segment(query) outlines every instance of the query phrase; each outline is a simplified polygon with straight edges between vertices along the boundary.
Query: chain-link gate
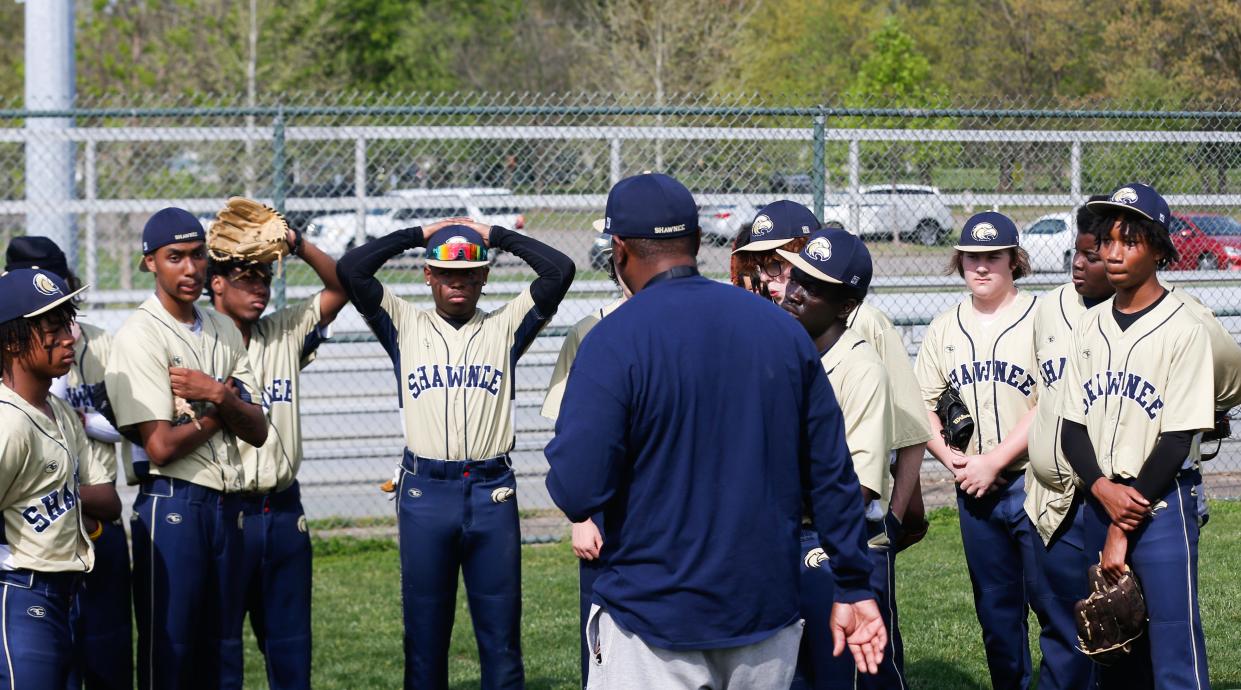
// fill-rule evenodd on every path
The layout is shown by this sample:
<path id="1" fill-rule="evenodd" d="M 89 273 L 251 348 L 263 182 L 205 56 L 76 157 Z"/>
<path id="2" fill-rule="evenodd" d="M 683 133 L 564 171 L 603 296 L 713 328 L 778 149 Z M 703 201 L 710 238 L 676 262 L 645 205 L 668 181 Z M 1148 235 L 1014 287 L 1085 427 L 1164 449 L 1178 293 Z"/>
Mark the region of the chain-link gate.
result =
<path id="1" fill-rule="evenodd" d="M 662 105 L 616 96 L 350 96 L 291 99 L 249 108 L 222 101 L 91 103 L 67 112 L 0 110 L 0 237 L 38 233 L 60 238 L 82 278 L 93 285 L 84 318 L 113 330 L 153 288 L 151 276 L 137 272 L 141 226 L 154 210 L 176 204 L 208 220 L 230 194 L 253 196 L 274 203 L 317 244 L 337 257 L 351 246 L 396 229 L 454 215 L 468 215 L 523 231 L 568 253 L 578 265 L 578 280 L 553 321 L 521 361 L 517 378 L 515 463 L 525 511 L 553 513 L 542 483 L 546 465 L 541 451 L 553 430 L 538 410 L 565 329 L 615 294 L 599 263 L 591 221 L 601 216 L 608 188 L 622 177 L 650 169 L 675 175 L 697 195 L 706 242 L 700 257 L 703 272 L 720 279 L 727 274 L 728 243 L 761 205 L 779 198 L 793 199 L 863 235 L 876 258 L 872 302 L 902 326 L 912 356 L 929 319 L 962 297 L 961 281 L 944 273 L 953 237 L 968 214 L 990 207 L 1016 219 L 1037 274 L 1018 285 L 1037 292 L 1064 283 L 1075 230 L 1072 210 L 1088 196 L 1136 179 L 1156 185 L 1174 209 L 1174 240 L 1183 258 L 1164 277 L 1184 286 L 1213 308 L 1233 334 L 1241 330 L 1241 222 L 1241 112 L 1062 111 L 1042 108 L 904 110 L 783 106 L 746 99 L 684 98 Z M 393 512 L 376 485 L 391 474 L 403 446 L 390 361 L 350 306 L 337 321 L 334 338 L 303 376 L 303 497 L 313 518 L 383 519 Z M 495 307 L 534 277 L 514 256 L 498 257 L 482 307 Z M 398 259 L 383 270 L 381 280 L 412 301 L 430 304 L 416 259 Z M 1213 492 L 1235 492 L 1241 482 L 1241 457 L 1228 442 L 1207 468 Z M 280 299 L 304 299 L 316 290 L 313 272 L 293 260 Z M 927 467 L 927 480 L 944 475 Z"/>

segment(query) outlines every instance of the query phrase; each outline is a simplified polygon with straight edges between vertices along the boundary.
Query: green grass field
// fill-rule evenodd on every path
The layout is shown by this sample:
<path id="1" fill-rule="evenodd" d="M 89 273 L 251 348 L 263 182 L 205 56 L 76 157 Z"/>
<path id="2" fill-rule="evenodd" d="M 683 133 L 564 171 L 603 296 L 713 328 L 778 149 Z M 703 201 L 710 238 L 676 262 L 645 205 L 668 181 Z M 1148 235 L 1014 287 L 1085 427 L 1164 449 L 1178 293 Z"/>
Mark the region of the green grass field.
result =
<path id="1" fill-rule="evenodd" d="M 402 644 L 398 561 L 394 542 L 335 538 L 316 541 L 314 595 L 314 685 L 318 688 L 397 688 L 402 679 Z M 941 509 L 932 516 L 932 529 L 924 542 L 902 554 L 898 568 L 898 593 L 907 657 L 907 676 L 913 689 L 982 689 L 988 687 L 979 629 L 974 616 L 955 512 Z M 575 688 L 578 674 L 576 566 L 568 543 L 523 547 L 523 641 L 528 685 L 535 690 Z M 1203 533 L 1200 572 L 1201 601 L 1207 636 L 1213 688 L 1241 687 L 1241 595 L 1241 502 L 1214 502 L 1211 521 Z M 478 686 L 479 668 L 463 588 L 459 588 L 457 625 L 453 637 L 450 664 L 452 687 L 464 689 Z M 251 642 L 246 651 L 246 687 L 266 687 L 261 656 Z"/>

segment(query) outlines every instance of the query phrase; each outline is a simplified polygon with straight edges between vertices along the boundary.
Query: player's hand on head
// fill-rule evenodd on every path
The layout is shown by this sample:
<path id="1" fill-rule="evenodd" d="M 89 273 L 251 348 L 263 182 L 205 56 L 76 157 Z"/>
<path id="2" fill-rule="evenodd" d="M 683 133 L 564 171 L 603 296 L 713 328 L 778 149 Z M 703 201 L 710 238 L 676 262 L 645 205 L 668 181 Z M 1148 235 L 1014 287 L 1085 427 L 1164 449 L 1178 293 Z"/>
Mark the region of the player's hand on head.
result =
<path id="1" fill-rule="evenodd" d="M 854 603 L 834 603 L 831 615 L 831 627 L 834 645 L 833 656 L 840 656 L 847 646 L 859 671 L 871 674 L 877 673 L 887 642 L 887 632 L 877 605 L 874 599 L 867 599 Z"/>
<path id="2" fill-rule="evenodd" d="M 178 367 L 170 367 L 169 371 L 171 390 L 175 396 L 183 398 L 188 401 L 205 401 L 219 404 L 224 391 L 224 385 L 202 371 Z"/>
<path id="3" fill-rule="evenodd" d="M 1096 481 L 1091 487 L 1091 492 L 1103 506 L 1113 523 L 1125 531 L 1132 531 L 1140 526 L 1149 513 L 1150 503 L 1141 493 L 1132 487 L 1114 482 L 1105 478 Z"/>
<path id="4" fill-rule="evenodd" d="M 596 560 L 599 556 L 603 541 L 597 526 L 592 520 L 588 519 L 582 522 L 572 524 L 572 545 L 575 556 L 583 560 Z"/>
<path id="5" fill-rule="evenodd" d="M 443 228 L 455 225 L 466 225 L 472 221 L 467 217 L 448 217 L 435 222 L 423 227 L 423 236 L 424 240 L 429 238 L 434 234 Z"/>

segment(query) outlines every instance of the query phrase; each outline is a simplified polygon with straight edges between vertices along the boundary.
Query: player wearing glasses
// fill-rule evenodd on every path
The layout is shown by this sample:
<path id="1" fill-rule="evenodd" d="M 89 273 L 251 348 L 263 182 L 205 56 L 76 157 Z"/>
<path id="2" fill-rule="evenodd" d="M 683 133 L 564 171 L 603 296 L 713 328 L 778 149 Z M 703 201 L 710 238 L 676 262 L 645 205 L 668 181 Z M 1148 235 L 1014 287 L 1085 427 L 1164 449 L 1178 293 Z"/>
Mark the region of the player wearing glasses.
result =
<path id="1" fill-rule="evenodd" d="M 428 226 L 400 230 L 350 251 L 339 261 L 337 271 L 347 294 L 392 359 L 397 379 L 406 446 L 396 484 L 405 636 L 405 688 L 447 688 L 447 660 L 456 603 L 458 573 L 463 575 L 479 650 L 482 688 L 524 688 L 520 640 L 520 542 L 516 485 L 508 453 L 513 449 L 513 374 L 516 362 L 557 309 L 573 279 L 574 265 L 567 256 L 534 239 L 503 228 L 454 217 Z M 431 287 L 434 309 L 419 309 L 380 283 L 373 275 L 390 259 L 415 247 L 426 247 L 425 281 Z M 525 260 L 539 277 L 493 312 L 476 308 L 487 280 L 489 248 L 501 249 Z"/>

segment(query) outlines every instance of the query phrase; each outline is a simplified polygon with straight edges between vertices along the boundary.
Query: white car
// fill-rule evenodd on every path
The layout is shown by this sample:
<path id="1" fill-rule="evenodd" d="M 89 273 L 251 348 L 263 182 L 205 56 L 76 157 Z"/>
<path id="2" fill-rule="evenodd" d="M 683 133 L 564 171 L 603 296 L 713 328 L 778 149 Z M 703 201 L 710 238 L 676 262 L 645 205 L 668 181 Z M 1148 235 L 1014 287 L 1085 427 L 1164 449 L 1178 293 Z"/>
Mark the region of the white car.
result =
<path id="1" fill-rule="evenodd" d="M 901 238 L 930 246 L 941 243 L 953 231 L 954 223 L 951 211 L 941 198 L 939 189 L 929 186 L 908 184 L 867 185 L 859 188 L 859 200 L 825 207 L 823 223 L 836 222 L 861 237 L 890 238 L 894 231 L 899 231 Z"/>
<path id="2" fill-rule="evenodd" d="M 750 224 L 758 213 L 758 206 L 744 204 L 714 205 L 708 205 L 698 208 L 699 220 L 704 242 L 714 246 L 728 246 L 736 238 L 742 227 Z"/>
<path id="3" fill-rule="evenodd" d="M 1075 214 L 1067 212 L 1043 215 L 1027 226 L 1020 236 L 1020 244 L 1028 253 L 1033 270 L 1037 272 L 1070 272 L 1077 231 Z"/>
<path id="4" fill-rule="evenodd" d="M 469 217 L 485 223 L 519 231 L 524 228 L 525 220 L 519 209 L 505 203 L 502 197 L 510 194 L 509 190 L 499 188 L 426 189 L 396 190 L 386 195 L 393 198 L 393 207 L 368 210 L 363 218 L 364 236 L 368 240 L 385 235 L 401 228 L 426 225 L 447 217 Z M 356 245 L 359 215 L 355 212 L 343 212 L 318 216 L 311 219 L 306 228 L 306 233 L 317 246 L 333 256 L 338 256 Z"/>

